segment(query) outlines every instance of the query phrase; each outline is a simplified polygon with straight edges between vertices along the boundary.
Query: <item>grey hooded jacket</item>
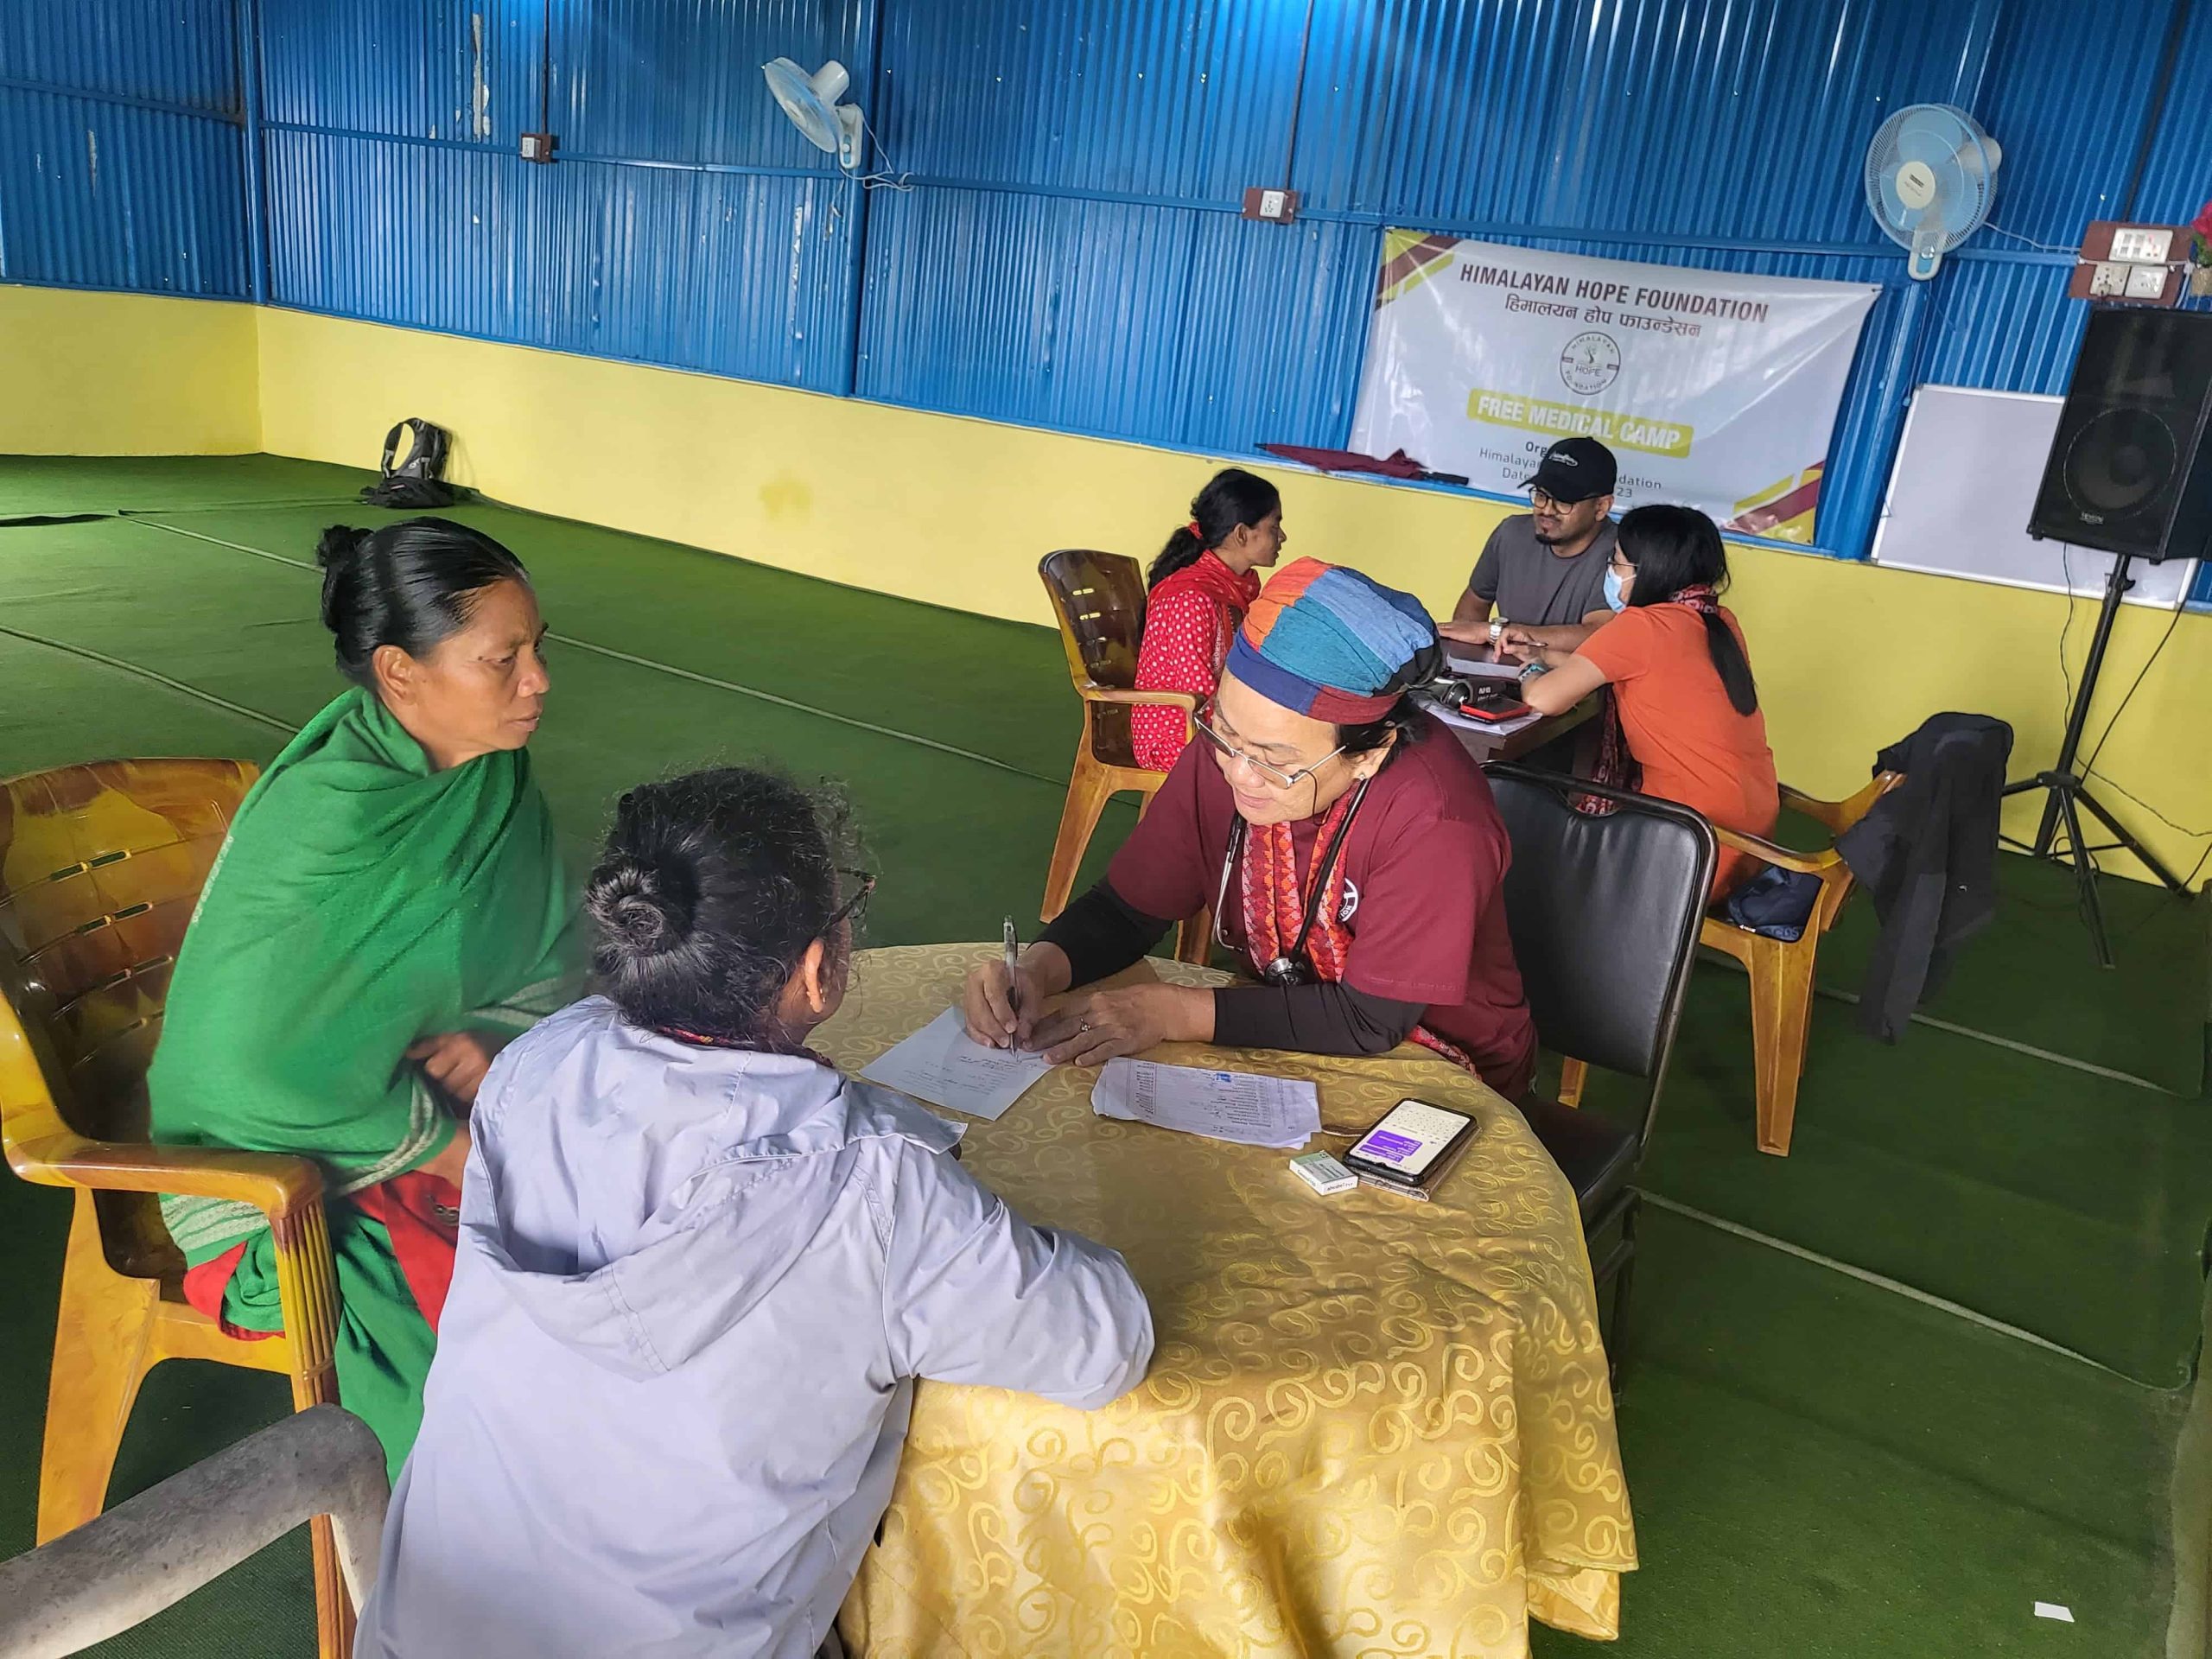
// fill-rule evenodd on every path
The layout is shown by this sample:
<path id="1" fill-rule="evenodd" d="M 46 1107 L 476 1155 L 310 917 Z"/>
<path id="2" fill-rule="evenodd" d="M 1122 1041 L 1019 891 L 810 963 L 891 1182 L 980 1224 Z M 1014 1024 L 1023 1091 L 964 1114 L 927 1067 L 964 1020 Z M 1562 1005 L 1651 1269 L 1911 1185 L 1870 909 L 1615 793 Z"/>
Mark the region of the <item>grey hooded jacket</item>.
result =
<path id="1" fill-rule="evenodd" d="M 627 1026 L 598 997 L 547 1020 L 499 1056 L 480 1092 L 464 1189 L 459 1252 L 418 1438 L 392 1497 L 378 1586 L 365 1610 L 355 1653 L 360 1656 L 753 1656 L 805 1659 L 823 1640 L 889 1499 L 917 1376 L 1025 1390 L 1079 1409 L 1103 1407 L 1142 1378 L 1154 1338 L 1144 1298 L 1117 1254 L 1078 1236 L 1028 1225 L 949 1155 L 962 1131 L 906 1099 L 808 1058 L 692 1046 Z"/>

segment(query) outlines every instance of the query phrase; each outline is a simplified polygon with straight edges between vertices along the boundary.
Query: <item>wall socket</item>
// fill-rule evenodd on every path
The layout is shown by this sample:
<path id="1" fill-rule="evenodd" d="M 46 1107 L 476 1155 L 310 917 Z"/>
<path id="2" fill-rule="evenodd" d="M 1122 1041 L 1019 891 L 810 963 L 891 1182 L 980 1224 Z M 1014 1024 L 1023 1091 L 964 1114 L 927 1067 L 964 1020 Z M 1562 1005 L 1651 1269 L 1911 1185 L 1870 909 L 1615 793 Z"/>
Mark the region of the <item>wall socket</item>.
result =
<path id="1" fill-rule="evenodd" d="M 1290 223 L 1295 219 L 1300 202 L 1300 193 L 1287 188 L 1253 187 L 1244 192 L 1242 216 L 1247 219 L 1274 223 Z"/>
<path id="2" fill-rule="evenodd" d="M 2178 302 L 2186 287 L 2184 270 L 2174 261 L 2188 247 L 2190 232 L 2187 226 L 2125 224 L 2110 221 L 2092 221 L 2085 231 L 2068 291 L 2072 297 L 2113 304 L 2168 305 Z"/>
<path id="3" fill-rule="evenodd" d="M 521 135 L 519 153 L 525 161 L 543 164 L 553 162 L 557 140 L 556 136 L 550 132 L 525 132 Z"/>

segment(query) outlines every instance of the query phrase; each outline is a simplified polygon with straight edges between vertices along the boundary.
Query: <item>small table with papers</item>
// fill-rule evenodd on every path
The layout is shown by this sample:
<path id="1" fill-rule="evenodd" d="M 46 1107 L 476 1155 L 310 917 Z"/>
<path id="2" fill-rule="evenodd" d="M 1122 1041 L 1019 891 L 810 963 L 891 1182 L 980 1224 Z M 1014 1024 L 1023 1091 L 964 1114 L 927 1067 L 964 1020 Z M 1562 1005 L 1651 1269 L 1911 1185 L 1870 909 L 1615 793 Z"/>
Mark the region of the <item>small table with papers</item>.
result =
<path id="1" fill-rule="evenodd" d="M 1572 1192 L 1516 1109 L 1467 1073 L 1417 1048 L 1366 1061 L 1170 1044 L 1147 1058 L 1313 1081 L 1325 1132 L 1311 1144 L 1334 1151 L 1409 1096 L 1476 1116 L 1480 1136 L 1426 1205 L 1366 1188 L 1325 1198 L 1294 1177 L 1287 1151 L 1241 1146 L 1094 1114 L 1095 1071 L 1050 1070 L 995 1122 L 969 1122 L 964 1166 L 1033 1222 L 1082 1231 L 1122 1251 L 1152 1304 L 1157 1346 L 1146 1382 L 1120 1402 L 1089 1414 L 1004 1390 L 922 1382 L 889 1511 L 840 1618 L 849 1648 L 886 1655 L 1351 1655 L 1384 1651 L 1521 1659 L 1531 1618 L 1594 1638 L 1618 1634 L 1619 1578 L 1637 1560 L 1588 1263 Z M 943 1011 L 996 944 L 907 947 L 861 952 L 845 1008 L 814 1038 L 817 1049 L 855 1072 Z M 1196 984 L 1227 982 L 1210 970 L 1154 961 L 1131 971 Z"/>
<path id="2" fill-rule="evenodd" d="M 1594 692 L 1559 715 L 1529 716 L 1493 724 L 1433 709 L 1454 737 L 1478 764 L 1517 761 L 1593 719 L 1601 710 L 1604 691 Z M 1495 663 L 1487 648 L 1453 646 L 1446 658 L 1450 668 L 1471 678 L 1517 678 L 1517 670 Z M 1595 755 L 1595 728 L 1592 728 L 1586 755 L 1578 751 L 1576 775 L 1586 775 Z"/>

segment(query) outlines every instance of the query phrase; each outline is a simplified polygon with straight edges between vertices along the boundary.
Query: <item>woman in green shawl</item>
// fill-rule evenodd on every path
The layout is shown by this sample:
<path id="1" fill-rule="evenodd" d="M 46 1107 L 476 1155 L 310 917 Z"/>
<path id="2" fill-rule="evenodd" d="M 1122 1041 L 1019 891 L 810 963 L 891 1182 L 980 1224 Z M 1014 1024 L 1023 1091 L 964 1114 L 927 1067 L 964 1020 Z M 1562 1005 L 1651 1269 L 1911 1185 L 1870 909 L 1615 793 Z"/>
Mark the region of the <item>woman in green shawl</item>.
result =
<path id="1" fill-rule="evenodd" d="M 322 614 L 352 688 L 315 715 L 275 760 L 242 804 L 180 952 L 149 1084 L 156 1141 L 308 1155 L 322 1166 L 340 1307 L 335 1357 L 341 1402 L 376 1429 L 395 1473 L 414 1439 L 453 1255 L 469 1106 L 499 1046 L 571 995 L 569 925 L 575 909 L 525 751 L 549 688 L 539 611 L 523 565 L 499 543 L 459 524 L 424 518 L 370 532 L 334 527 L 321 540 Z M 261 1215 L 245 1205 L 167 1198 L 163 1217 L 188 1262 L 187 1298 L 239 1334 L 281 1330 L 273 1242 Z"/>

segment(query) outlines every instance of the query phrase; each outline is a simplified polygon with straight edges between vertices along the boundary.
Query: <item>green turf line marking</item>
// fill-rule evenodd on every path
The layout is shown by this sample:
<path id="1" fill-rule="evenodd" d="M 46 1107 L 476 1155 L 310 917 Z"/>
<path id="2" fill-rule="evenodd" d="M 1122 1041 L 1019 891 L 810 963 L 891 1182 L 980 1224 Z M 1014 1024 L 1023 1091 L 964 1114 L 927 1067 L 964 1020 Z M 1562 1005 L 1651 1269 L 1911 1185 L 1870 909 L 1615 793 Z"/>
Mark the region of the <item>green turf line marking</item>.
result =
<path id="1" fill-rule="evenodd" d="M 1069 780 L 1038 773 L 995 758 L 933 739 L 853 717 L 753 687 L 704 674 L 556 632 L 549 632 L 548 638 L 564 647 L 577 649 L 655 671 L 938 752 L 1063 790 Z M 171 524 L 149 522 L 150 526 L 313 574 L 318 568 L 310 563 Z"/>
<path id="2" fill-rule="evenodd" d="M 849 716 L 772 693 L 556 632 L 548 635 L 557 643 L 707 686 L 738 694 L 879 735 L 918 746 L 1064 790 L 1068 780 L 1037 773 L 995 758 L 935 740 Z"/>
<path id="3" fill-rule="evenodd" d="M 2168 1392 L 2042 1336 L 1910 1285 L 1663 1197 L 1646 1187 L 1643 1197 L 1655 1206 L 1741 1238 L 1823 1268 L 2075 1363 L 2151 1392 Z"/>
<path id="4" fill-rule="evenodd" d="M 2171 1098 L 2190 1098 L 2149 1079 L 1994 1033 L 1916 1012 L 1909 1016 L 1911 1022 L 1999 1047 L 2047 1062 L 2128 1084 Z M 1743 967 L 1735 959 L 1709 947 L 1700 946 L 1700 959 L 1715 967 L 1748 977 Z M 1815 985 L 1815 995 L 1856 1007 L 1862 1001 L 1857 994 L 1843 989 Z"/>
<path id="5" fill-rule="evenodd" d="M 300 498 L 246 499 L 208 502 L 183 505 L 125 506 L 99 510 L 99 515 L 134 518 L 156 514 L 168 515 L 185 513 L 251 512 L 267 508 L 283 508 L 323 505 L 353 507 L 365 505 L 358 493 L 352 495 L 319 495 Z M 460 501 L 455 505 L 476 505 Z"/>
<path id="6" fill-rule="evenodd" d="M 298 730 L 295 724 L 257 709 L 238 704 L 146 668 L 86 648 L 9 627 L 0 626 L 0 635 L 72 656 L 151 682 L 178 693 L 264 726 L 288 736 Z"/>
<path id="7" fill-rule="evenodd" d="M 2050 1063 L 2132 1085 L 2173 1098 L 2188 1098 L 2149 1079 L 2014 1039 L 1916 1012 L 1910 1016 L 1912 1022 L 1980 1041 Z M 1861 1001 L 1857 994 L 1838 988 L 1816 986 L 1816 995 L 1856 1007 Z"/>

